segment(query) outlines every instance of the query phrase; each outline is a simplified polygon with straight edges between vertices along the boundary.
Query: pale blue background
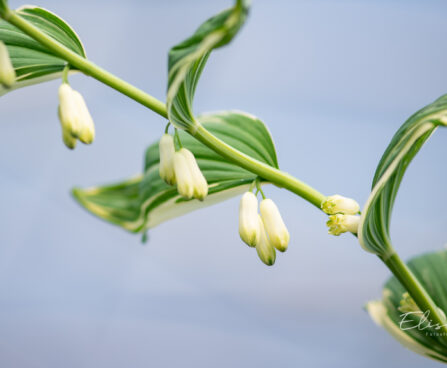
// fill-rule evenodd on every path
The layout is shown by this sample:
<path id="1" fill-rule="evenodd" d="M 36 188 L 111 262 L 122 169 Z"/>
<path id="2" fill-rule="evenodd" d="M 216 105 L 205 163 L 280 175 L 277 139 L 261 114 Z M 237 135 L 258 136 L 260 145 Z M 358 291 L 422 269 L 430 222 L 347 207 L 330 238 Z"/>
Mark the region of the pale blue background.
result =
<path id="1" fill-rule="evenodd" d="M 86 214 L 68 195 L 71 186 L 108 183 L 140 172 L 144 148 L 159 137 L 165 124 L 162 118 L 89 78 L 78 76 L 70 80 L 84 95 L 95 119 L 98 134 L 94 145 L 71 152 L 62 146 L 56 113 L 58 81 L 14 92 L 0 99 L 1 140 L 0 149 L 0 364 L 1 368 L 172 367 L 441 367 L 406 350 L 372 322 L 362 308 L 365 302 L 378 297 L 389 272 L 375 257 L 362 251 L 352 236 L 330 237 L 326 233 L 324 216 L 302 200 L 278 189 L 266 188 L 267 193 L 277 202 L 291 231 L 292 240 L 288 252 L 279 256 L 273 268 L 262 265 L 253 250 L 243 245 L 237 235 L 238 198 L 167 223 L 151 231 L 149 244 L 142 246 L 138 238 Z M 250 20 L 232 45 L 213 54 L 199 87 L 195 107 L 197 112 L 236 108 L 256 114 L 269 125 L 278 147 L 281 166 L 327 194 L 339 193 L 357 198 L 362 204 L 367 198 L 373 171 L 393 133 L 409 115 L 447 91 L 446 1 L 287 1 L 254 0 Z M 38 0 L 39 4 L 65 17 L 79 33 L 92 60 L 163 99 L 166 85 L 166 53 L 169 48 L 187 36 L 207 17 L 230 5 L 231 1 L 130 1 L 80 0 L 76 1 Z M 392 230 L 396 247 L 405 258 L 446 245 L 446 129 L 437 132 L 408 171 L 397 201 Z M 11 0 L 13 7 L 22 2 Z"/>

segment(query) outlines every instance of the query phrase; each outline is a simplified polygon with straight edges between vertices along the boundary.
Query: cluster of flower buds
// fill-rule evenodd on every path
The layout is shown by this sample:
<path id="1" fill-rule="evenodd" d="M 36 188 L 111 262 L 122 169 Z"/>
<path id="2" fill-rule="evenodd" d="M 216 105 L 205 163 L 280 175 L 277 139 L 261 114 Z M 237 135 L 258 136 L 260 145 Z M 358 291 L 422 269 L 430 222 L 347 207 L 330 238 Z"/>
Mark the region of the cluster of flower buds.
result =
<path id="1" fill-rule="evenodd" d="M 337 236 L 346 232 L 357 233 L 360 219 L 358 215 L 360 208 L 359 204 L 355 200 L 338 195 L 328 196 L 321 206 L 322 210 L 329 215 L 329 219 L 326 223 L 329 229 L 329 234 Z"/>
<path id="2" fill-rule="evenodd" d="M 181 148 L 176 152 L 173 136 L 165 133 L 160 140 L 159 145 L 160 160 L 159 171 L 160 176 L 168 185 L 177 185 L 177 189 L 180 195 L 186 199 L 190 199 L 194 198 L 203 201 L 208 193 L 208 184 L 198 165 L 196 160 L 192 152 L 185 148 Z"/>
<path id="3" fill-rule="evenodd" d="M 63 141 L 68 148 L 74 149 L 78 139 L 85 144 L 89 144 L 93 142 L 95 135 L 95 129 L 93 121 L 83 97 L 79 92 L 71 88 L 69 84 L 63 83 L 60 87 L 58 92 L 59 98 L 59 105 L 58 112 L 59 118 L 62 128 Z"/>
<path id="4" fill-rule="evenodd" d="M 259 207 L 260 211 L 260 216 L 258 213 L 258 201 L 256 195 L 251 192 L 247 192 L 241 197 L 239 212 L 239 233 L 242 240 L 248 245 L 252 247 L 256 247 L 257 253 L 260 259 L 267 265 L 273 265 L 276 258 L 276 253 L 275 248 L 282 252 L 286 251 L 289 243 L 290 236 L 276 205 L 271 199 L 263 199 Z"/>
<path id="5" fill-rule="evenodd" d="M 16 74 L 10 58 L 8 50 L 5 44 L 0 40 L 0 84 L 6 88 L 11 88 L 15 82 L 16 78 Z"/>

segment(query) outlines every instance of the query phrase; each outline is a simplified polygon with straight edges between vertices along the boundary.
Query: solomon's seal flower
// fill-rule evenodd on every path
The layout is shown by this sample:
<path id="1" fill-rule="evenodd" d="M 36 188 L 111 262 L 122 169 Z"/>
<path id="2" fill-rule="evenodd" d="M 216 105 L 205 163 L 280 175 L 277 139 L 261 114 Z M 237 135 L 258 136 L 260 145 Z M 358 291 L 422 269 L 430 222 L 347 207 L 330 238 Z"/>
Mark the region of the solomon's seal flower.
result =
<path id="1" fill-rule="evenodd" d="M 10 58 L 8 50 L 5 44 L 0 40 L 0 84 L 6 88 L 10 88 L 15 82 L 16 78 L 16 74 Z"/>
<path id="2" fill-rule="evenodd" d="M 326 223 L 329 228 L 328 234 L 337 236 L 348 231 L 357 235 L 360 218 L 360 216 L 350 215 L 337 214 L 329 216 L 329 220 Z"/>
<path id="3" fill-rule="evenodd" d="M 251 192 L 246 192 L 242 197 L 240 202 L 239 211 L 239 233 L 242 240 L 248 245 L 252 247 L 256 246 L 259 241 L 261 234 L 261 229 L 259 221 L 258 208 L 258 201 L 256 196 Z"/>
<path id="4" fill-rule="evenodd" d="M 353 215 L 358 213 L 360 209 L 359 205 L 354 199 L 344 197 L 340 195 L 336 194 L 328 197 L 321 205 L 322 210 L 327 214 L 334 215 L 340 213 L 349 215 Z"/>
<path id="5" fill-rule="evenodd" d="M 260 211 L 264 226 L 269 238 L 271 244 L 277 249 L 282 252 L 286 251 L 289 242 L 290 236 L 279 211 L 275 203 L 270 199 L 264 199 L 260 205 Z"/>

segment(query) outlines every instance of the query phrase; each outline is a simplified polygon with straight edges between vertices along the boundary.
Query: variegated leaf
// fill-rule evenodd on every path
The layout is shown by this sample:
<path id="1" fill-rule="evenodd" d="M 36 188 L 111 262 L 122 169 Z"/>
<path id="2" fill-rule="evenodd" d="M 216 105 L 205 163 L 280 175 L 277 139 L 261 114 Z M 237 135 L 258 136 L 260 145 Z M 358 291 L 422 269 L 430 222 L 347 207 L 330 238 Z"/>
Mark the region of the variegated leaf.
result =
<path id="1" fill-rule="evenodd" d="M 0 96 L 11 90 L 30 85 L 46 81 L 60 77 L 65 66 L 66 62 L 42 45 L 30 37 L 14 26 L 4 20 L 0 19 L 0 40 L 6 44 L 17 76 L 17 81 L 10 90 L 0 86 Z M 85 58 L 85 50 L 78 36 L 66 22 L 56 15 L 42 8 L 33 6 L 25 6 L 20 8 L 16 11 L 18 15 L 22 17 L 46 34 L 81 56 Z"/>
<path id="2" fill-rule="evenodd" d="M 249 5 L 247 0 L 237 0 L 235 6 L 224 11 L 211 18 L 201 25 L 193 35 L 170 50 L 168 64 L 168 80 L 167 103 L 168 118 L 175 126 L 181 129 L 189 129 L 194 132 L 195 119 L 192 108 L 192 104 L 196 87 L 200 76 L 209 55 L 212 50 L 225 45 L 231 41 L 245 21 Z"/>
<path id="3" fill-rule="evenodd" d="M 434 102 L 420 110 L 408 119 L 395 134 L 380 161 L 375 173 L 372 186 L 372 191 L 362 212 L 358 235 L 360 243 L 364 249 L 385 258 L 393 251 L 390 238 L 390 223 L 393 206 L 402 179 L 407 168 L 411 161 L 438 126 L 447 124 L 447 95 L 444 95 Z"/>
<path id="4" fill-rule="evenodd" d="M 73 193 L 78 202 L 89 211 L 99 217 L 133 232 L 142 232 L 170 219 L 192 211 L 224 200 L 244 192 L 257 176 L 231 163 L 184 132 L 179 132 L 183 147 L 189 148 L 193 152 L 204 175 L 209 185 L 209 194 L 203 202 L 196 200 L 186 200 L 180 197 L 175 187 L 170 186 L 163 182 L 159 174 L 159 161 L 158 142 L 150 146 L 146 153 L 145 170 L 143 175 L 116 185 L 84 189 L 75 189 Z M 215 114 L 204 115 L 197 118 L 200 123 L 216 136 L 240 151 L 260 161 L 277 168 L 278 166 L 274 144 L 267 128 L 260 120 L 250 115 L 239 112 L 223 112 Z"/>

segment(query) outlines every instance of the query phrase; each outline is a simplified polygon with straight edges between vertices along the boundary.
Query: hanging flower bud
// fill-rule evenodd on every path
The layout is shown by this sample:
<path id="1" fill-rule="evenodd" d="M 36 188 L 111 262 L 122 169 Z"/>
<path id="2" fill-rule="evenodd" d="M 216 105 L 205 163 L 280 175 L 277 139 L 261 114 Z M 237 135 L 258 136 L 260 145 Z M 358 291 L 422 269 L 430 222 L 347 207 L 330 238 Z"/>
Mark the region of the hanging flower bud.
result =
<path id="1" fill-rule="evenodd" d="M 78 137 L 80 141 L 86 144 L 91 144 L 95 137 L 95 128 L 93 120 L 84 99 L 80 93 L 76 90 L 72 90 L 73 97 L 75 101 L 77 108 L 79 116 L 79 130 Z"/>
<path id="2" fill-rule="evenodd" d="M 15 82 L 16 78 L 16 74 L 10 58 L 8 50 L 5 44 L 0 40 L 0 85 L 2 85 L 6 88 L 10 88 Z"/>
<path id="3" fill-rule="evenodd" d="M 80 119 L 77 104 L 71 87 L 67 83 L 63 83 L 59 88 L 58 94 L 59 96 L 59 117 L 62 128 L 63 136 L 63 140 L 67 147 L 73 149 L 75 145 L 71 141 L 68 137 L 72 136 L 71 137 L 75 139 L 78 137 L 80 130 Z"/>
<path id="4" fill-rule="evenodd" d="M 182 148 L 180 151 L 183 156 L 185 157 L 193 183 L 193 197 L 202 201 L 204 200 L 208 193 L 208 184 L 203 174 L 200 169 L 194 156 L 192 152 L 185 148 Z"/>
<path id="5" fill-rule="evenodd" d="M 255 195 L 251 192 L 246 192 L 242 197 L 240 202 L 239 211 L 239 233 L 242 240 L 249 246 L 254 247 L 259 242 L 261 229 L 260 228 L 258 210 L 258 201 Z"/>
<path id="6" fill-rule="evenodd" d="M 62 126 L 62 138 L 64 143 L 69 149 L 73 149 L 76 147 L 77 139 L 73 137 L 70 131 Z M 59 106 L 58 111 L 59 120 L 62 121 L 61 116 L 61 110 Z"/>
<path id="7" fill-rule="evenodd" d="M 183 148 L 176 152 L 175 152 L 173 160 L 174 166 L 175 176 L 177 184 L 177 189 L 180 195 L 187 199 L 191 199 L 194 194 L 194 184 L 193 180 L 187 160 L 183 153 L 184 148 Z"/>
<path id="8" fill-rule="evenodd" d="M 329 234 L 337 236 L 343 233 L 348 232 L 352 233 L 357 234 L 360 220 L 360 216 L 350 215 L 337 214 L 329 216 L 329 220 L 326 223 L 329 228 Z"/>
<path id="9" fill-rule="evenodd" d="M 275 203 L 270 199 L 264 199 L 260 205 L 260 211 L 263 222 L 271 244 L 277 249 L 282 252 L 286 251 L 287 249 L 290 237 L 289 233 L 285 225 L 278 209 Z"/>
<path id="10" fill-rule="evenodd" d="M 159 153 L 160 159 L 159 172 L 160 176 L 166 183 L 170 185 L 174 185 L 176 181 L 174 167 L 174 161 L 175 149 L 174 140 L 172 136 L 165 133 L 161 138 L 159 142 Z"/>
<path id="11" fill-rule="evenodd" d="M 262 218 L 258 214 L 258 221 L 260 229 L 260 235 L 259 240 L 256 246 L 257 253 L 262 262 L 269 266 L 274 265 L 276 258 L 276 253 L 275 249 L 269 240 L 266 232 L 264 226 Z"/>
<path id="12" fill-rule="evenodd" d="M 67 83 L 63 83 L 59 88 L 59 109 L 58 111 L 63 133 L 63 141 L 67 147 L 73 149 L 76 144 L 76 139 L 78 139 L 85 144 L 89 144 L 93 142 L 95 135 L 95 129 L 92 117 L 89 112 L 84 99 L 80 93 L 72 89 Z"/>
<path id="13" fill-rule="evenodd" d="M 330 215 L 334 215 L 340 213 L 349 215 L 353 215 L 358 213 L 360 209 L 359 204 L 355 200 L 338 195 L 329 196 L 322 204 L 321 207 L 324 212 Z"/>

